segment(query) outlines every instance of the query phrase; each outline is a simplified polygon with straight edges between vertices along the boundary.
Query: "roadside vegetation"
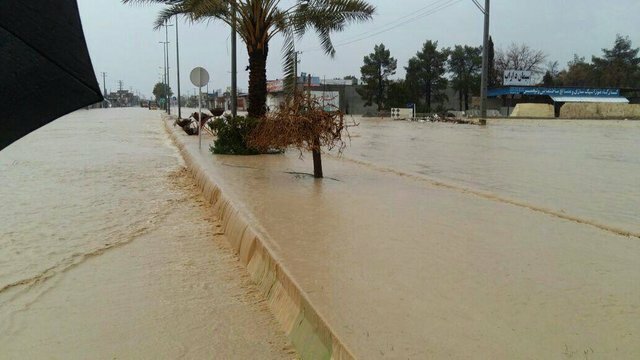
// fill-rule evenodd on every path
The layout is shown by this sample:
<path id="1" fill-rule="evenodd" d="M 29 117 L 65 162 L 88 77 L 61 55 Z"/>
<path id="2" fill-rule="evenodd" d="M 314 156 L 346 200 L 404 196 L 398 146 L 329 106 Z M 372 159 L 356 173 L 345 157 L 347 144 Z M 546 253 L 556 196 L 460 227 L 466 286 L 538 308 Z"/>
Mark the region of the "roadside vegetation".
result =
<path id="1" fill-rule="evenodd" d="M 372 53 L 364 57 L 360 78 L 362 85 L 358 92 L 368 105 L 376 104 L 379 111 L 388 110 L 393 107 L 405 107 L 409 104 L 415 104 L 419 113 L 444 112 L 443 104 L 448 98 L 444 92 L 449 85 L 456 93 L 461 109 L 467 110 L 471 108 L 470 98 L 480 95 L 480 83 L 482 60 L 482 47 L 475 47 L 467 45 L 456 45 L 452 48 L 440 48 L 437 41 L 427 40 L 414 57 L 410 58 L 405 66 L 406 76 L 402 79 L 393 79 L 398 65 L 390 50 L 383 44 L 376 45 Z M 630 38 L 618 34 L 611 49 L 602 49 L 602 57 L 592 56 L 590 61 L 576 54 L 563 70 L 557 61 L 550 61 L 544 52 L 532 48 L 525 44 L 511 44 L 505 49 L 495 49 L 492 38 L 489 42 L 489 88 L 501 86 L 504 70 L 530 70 L 538 80 L 538 85 L 546 86 L 622 88 L 636 88 L 640 82 L 640 64 L 639 49 L 633 47 Z"/>

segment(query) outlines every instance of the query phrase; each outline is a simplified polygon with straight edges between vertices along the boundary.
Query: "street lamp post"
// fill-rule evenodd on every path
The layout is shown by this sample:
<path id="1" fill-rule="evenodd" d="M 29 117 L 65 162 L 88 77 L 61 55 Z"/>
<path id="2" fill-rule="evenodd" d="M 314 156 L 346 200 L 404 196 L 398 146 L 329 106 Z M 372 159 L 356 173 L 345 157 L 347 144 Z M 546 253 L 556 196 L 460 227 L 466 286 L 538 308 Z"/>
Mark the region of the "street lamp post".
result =
<path id="1" fill-rule="evenodd" d="M 167 94 L 166 92 L 167 100 L 167 114 L 171 115 L 170 104 L 171 100 L 170 91 L 170 77 L 169 54 L 169 50 L 168 31 L 168 27 L 173 26 L 173 25 L 168 24 L 168 20 L 167 20 L 164 25 L 165 29 L 165 40 L 167 45 L 166 46 L 166 62 L 167 66 L 166 71 L 167 77 L 166 81 L 167 87 Z"/>
<path id="2" fill-rule="evenodd" d="M 481 108 L 480 125 L 486 125 L 487 111 L 487 103 L 488 81 L 488 42 L 489 36 L 490 14 L 490 0 L 485 0 L 484 15 L 484 23 L 483 46 L 482 71 L 481 86 Z"/>
<path id="3" fill-rule="evenodd" d="M 180 76 L 179 53 L 179 47 L 178 24 L 178 16 L 176 16 L 175 26 L 176 32 L 176 61 L 177 65 L 176 69 L 177 77 L 177 93 L 178 115 L 179 120 L 181 117 L 181 99 Z"/>
<path id="4" fill-rule="evenodd" d="M 166 58 L 167 47 L 168 43 L 166 42 L 160 41 L 159 43 L 163 44 L 163 82 L 162 80 L 165 96 L 164 95 L 165 103 L 165 112 L 166 110 L 166 103 L 168 91 L 167 76 L 167 56 Z"/>
<path id="5" fill-rule="evenodd" d="M 236 27 L 237 23 L 235 7 L 233 10 L 233 23 L 231 35 L 231 47 L 232 55 L 231 63 L 232 61 L 231 72 L 232 72 L 231 97 L 232 107 L 231 105 L 232 116 L 235 118 L 237 115 L 237 65 L 236 42 Z"/>

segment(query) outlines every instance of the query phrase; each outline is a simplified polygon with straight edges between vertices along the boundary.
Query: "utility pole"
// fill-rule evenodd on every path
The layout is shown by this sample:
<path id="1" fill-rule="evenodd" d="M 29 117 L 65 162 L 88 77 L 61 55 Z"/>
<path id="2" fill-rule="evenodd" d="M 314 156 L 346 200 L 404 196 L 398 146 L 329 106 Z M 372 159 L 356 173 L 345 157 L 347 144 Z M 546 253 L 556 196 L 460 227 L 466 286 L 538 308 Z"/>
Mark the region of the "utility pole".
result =
<path id="1" fill-rule="evenodd" d="M 488 42 L 489 36 L 490 14 L 490 0 L 485 0 L 484 15 L 484 23 L 483 46 L 482 74 L 481 83 L 481 108 L 480 125 L 486 125 L 487 111 L 487 103 L 488 81 Z"/>
<path id="2" fill-rule="evenodd" d="M 165 53 L 167 66 L 166 69 L 166 74 L 167 94 L 166 92 L 167 100 L 167 104 L 166 106 L 167 114 L 171 115 L 170 107 L 171 97 L 169 91 L 170 93 L 170 75 L 169 70 L 170 72 L 169 61 L 169 50 L 168 31 L 168 27 L 173 25 L 169 25 L 167 21 L 169 20 L 165 21 L 165 40 L 167 45 L 166 48 L 166 55 Z"/>
<path id="3" fill-rule="evenodd" d="M 105 106 L 106 98 L 107 94 L 106 87 L 106 72 L 101 72 L 103 79 L 103 95 L 104 99 L 101 104 L 101 107 L 104 108 Z"/>
<path id="4" fill-rule="evenodd" d="M 118 80 L 119 91 L 122 91 L 123 89 L 123 82 L 122 80 Z"/>
<path id="5" fill-rule="evenodd" d="M 165 97 L 165 102 L 168 93 L 167 78 L 167 62 L 166 51 L 167 43 L 162 41 L 158 43 L 164 44 L 163 45 L 163 70 L 162 81 L 165 94 L 164 99 Z M 166 103 L 165 105 L 165 111 L 166 109 Z"/>
<path id="6" fill-rule="evenodd" d="M 106 72 L 102 72 L 103 80 L 103 90 L 104 94 L 103 94 L 106 98 L 107 93 L 106 86 Z"/>
<path id="7" fill-rule="evenodd" d="M 231 107 L 231 111 L 234 118 L 237 116 L 237 65 L 236 42 L 236 34 L 237 16 L 236 11 L 235 4 L 231 4 L 232 8 L 232 16 L 231 43 Z"/>
<path id="8" fill-rule="evenodd" d="M 178 25 L 178 15 L 176 15 L 176 21 L 175 25 L 176 33 L 176 55 L 177 71 L 176 69 L 177 75 L 177 94 L 178 114 L 178 118 L 181 119 L 181 100 L 180 79 L 180 75 L 179 54 L 179 46 Z"/>
<path id="9" fill-rule="evenodd" d="M 296 90 L 297 92 L 298 80 L 298 56 L 299 52 L 298 51 L 294 51 L 294 93 L 294 95 Z"/>

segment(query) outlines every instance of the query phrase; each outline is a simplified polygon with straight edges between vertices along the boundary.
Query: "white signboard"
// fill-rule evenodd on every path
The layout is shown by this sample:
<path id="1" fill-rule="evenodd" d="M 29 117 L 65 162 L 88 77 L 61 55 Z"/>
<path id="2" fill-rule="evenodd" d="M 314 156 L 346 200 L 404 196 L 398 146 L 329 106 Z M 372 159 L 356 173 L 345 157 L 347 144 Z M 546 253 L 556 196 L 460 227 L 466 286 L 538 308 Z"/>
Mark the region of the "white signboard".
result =
<path id="1" fill-rule="evenodd" d="M 414 109 L 412 108 L 392 108 L 391 111 L 391 118 L 395 120 L 403 120 L 412 119 L 414 116 Z"/>
<path id="2" fill-rule="evenodd" d="M 533 79 L 533 75 L 531 71 L 519 70 L 505 70 L 503 78 L 503 85 L 508 86 L 528 86 L 535 85 Z"/>

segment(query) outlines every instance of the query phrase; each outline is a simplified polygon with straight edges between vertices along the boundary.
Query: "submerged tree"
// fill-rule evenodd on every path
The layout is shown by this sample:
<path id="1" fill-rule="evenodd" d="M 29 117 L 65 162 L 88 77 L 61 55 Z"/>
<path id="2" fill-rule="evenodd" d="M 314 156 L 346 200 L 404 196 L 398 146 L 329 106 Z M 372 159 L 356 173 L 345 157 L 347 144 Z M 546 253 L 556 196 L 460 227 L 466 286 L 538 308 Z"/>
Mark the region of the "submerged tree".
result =
<path id="1" fill-rule="evenodd" d="M 407 68 L 406 81 L 409 87 L 415 90 L 414 97 L 424 96 L 427 112 L 432 112 L 432 102 L 440 103 L 447 98 L 444 92 L 448 82 L 445 76 L 446 70 L 446 64 L 449 54 L 449 49 L 445 48 L 438 50 L 438 42 L 429 40 L 423 45 L 423 49 L 410 59 Z"/>
<path id="2" fill-rule="evenodd" d="M 390 55 L 390 51 L 385 48 L 384 44 L 374 46 L 374 52 L 364 57 L 364 64 L 361 68 L 361 79 L 365 86 L 358 90 L 367 107 L 374 103 L 377 104 L 378 110 L 385 108 L 387 97 L 387 92 L 389 84 L 389 76 L 394 75 L 397 67 L 397 60 Z"/>
<path id="3" fill-rule="evenodd" d="M 277 34 L 282 34 L 285 39 L 283 50 L 286 62 L 290 70 L 295 38 L 300 38 L 309 30 L 315 30 L 319 37 L 322 50 L 330 56 L 334 56 L 335 50 L 331 38 L 332 33 L 344 30 L 348 24 L 371 19 L 375 7 L 362 0 L 296 0 L 293 6 L 280 0 L 121 0 L 125 3 L 148 4 L 164 4 L 168 6 L 160 12 L 155 25 L 156 29 L 162 26 L 168 19 L 183 13 L 192 21 L 205 21 L 216 19 L 235 27 L 246 46 L 249 57 L 249 116 L 259 118 L 266 112 L 266 64 L 270 42 Z"/>
<path id="4" fill-rule="evenodd" d="M 267 151 L 271 149 L 284 149 L 292 147 L 302 152 L 307 151 L 312 152 L 315 178 L 323 178 L 321 155 L 322 147 L 332 150 L 336 147 L 340 153 L 346 145 L 342 138 L 343 134 L 346 129 L 343 112 L 337 111 L 327 111 L 318 99 L 307 93 L 297 92 L 290 101 L 286 102 L 279 108 L 270 112 L 262 119 L 248 136 L 248 145 L 260 151 Z"/>

